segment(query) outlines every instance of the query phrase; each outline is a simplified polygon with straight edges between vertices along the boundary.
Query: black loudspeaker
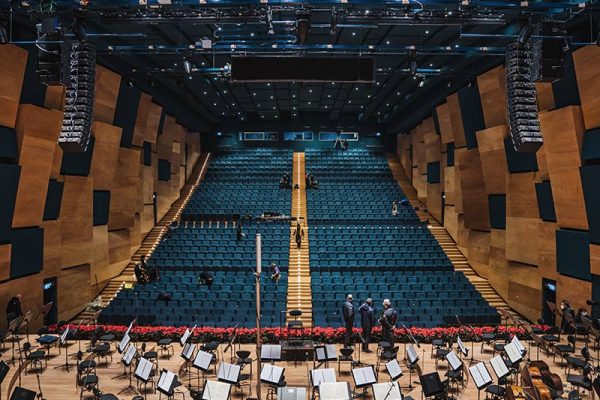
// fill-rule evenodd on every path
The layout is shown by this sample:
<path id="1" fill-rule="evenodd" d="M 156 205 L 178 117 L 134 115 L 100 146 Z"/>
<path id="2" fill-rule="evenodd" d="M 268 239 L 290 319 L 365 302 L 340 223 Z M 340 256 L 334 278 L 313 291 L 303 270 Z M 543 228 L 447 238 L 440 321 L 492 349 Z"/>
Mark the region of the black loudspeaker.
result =
<path id="1" fill-rule="evenodd" d="M 3 382 L 10 368 L 4 361 L 0 361 L 0 384 Z"/>
<path id="2" fill-rule="evenodd" d="M 564 68 L 563 68 L 565 56 L 563 49 L 565 44 L 565 39 L 562 37 L 551 37 L 554 36 L 559 36 L 565 34 L 564 25 L 553 21 L 551 21 L 542 23 L 541 33 L 544 37 L 541 42 L 541 81 L 550 82 L 564 78 Z"/>
<path id="3" fill-rule="evenodd" d="M 425 397 L 437 396 L 444 393 L 444 387 L 442 383 L 439 375 L 437 372 L 433 372 L 433 373 L 421 375 L 419 379 L 423 389 L 423 393 Z"/>
<path id="4" fill-rule="evenodd" d="M 36 395 L 37 393 L 33 391 L 20 387 L 16 387 L 11 397 L 10 396 L 10 400 L 35 400 Z"/>

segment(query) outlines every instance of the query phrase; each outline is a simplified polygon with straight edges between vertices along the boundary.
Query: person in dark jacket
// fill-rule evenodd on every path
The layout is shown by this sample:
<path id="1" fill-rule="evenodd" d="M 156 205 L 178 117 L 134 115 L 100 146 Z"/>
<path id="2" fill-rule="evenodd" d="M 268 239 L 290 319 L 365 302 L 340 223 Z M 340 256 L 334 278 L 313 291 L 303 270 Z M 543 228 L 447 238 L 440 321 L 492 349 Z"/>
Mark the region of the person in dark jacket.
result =
<path id="1" fill-rule="evenodd" d="M 207 271 L 203 271 L 200 275 L 200 280 L 201 284 L 203 284 L 207 286 L 210 291 L 210 289 L 211 287 L 214 279 L 212 274 L 211 273 Z"/>
<path id="2" fill-rule="evenodd" d="M 302 243 L 302 240 L 304 236 L 304 231 L 299 222 L 297 222 L 297 225 L 295 230 L 293 234 L 294 234 L 296 243 L 298 248 L 300 248 Z"/>
<path id="3" fill-rule="evenodd" d="M 342 314 L 344 322 L 345 330 L 344 343 L 344 347 L 349 347 L 351 342 L 353 325 L 354 325 L 354 306 L 352 303 L 353 297 L 349 293 L 346 299 L 342 306 Z"/>
<path id="4" fill-rule="evenodd" d="M 571 317 L 575 318 L 575 312 L 573 308 L 571 306 L 568 300 L 562 300 L 560 307 L 562 315 L 563 315 L 561 323 L 561 330 L 566 333 L 571 331 L 570 330 L 570 325 L 568 321 L 564 316 L 565 314 L 569 314 Z"/>
<path id="5" fill-rule="evenodd" d="M 389 299 L 385 299 L 383 302 L 384 311 L 379 321 L 382 327 L 382 338 L 384 342 L 388 342 L 392 347 L 394 342 L 393 334 L 393 330 L 396 324 L 398 316 L 396 311 L 392 307 L 391 303 Z"/>
<path id="6" fill-rule="evenodd" d="M 375 312 L 372 306 L 373 302 L 371 298 L 367 298 L 366 300 L 359 308 L 361 319 L 362 337 L 364 341 L 362 344 L 362 350 L 368 353 L 373 352 L 369 350 L 369 345 L 371 338 L 371 332 L 373 327 L 375 323 Z"/>
<path id="7" fill-rule="evenodd" d="M 236 232 L 236 240 L 239 241 L 240 241 L 246 237 L 246 234 L 242 231 L 242 227 L 241 223 L 237 225 Z"/>
<path id="8" fill-rule="evenodd" d="M 21 307 L 22 294 L 18 294 L 11 298 L 8 303 L 6 308 L 7 322 L 9 323 L 15 319 L 23 315 Z"/>

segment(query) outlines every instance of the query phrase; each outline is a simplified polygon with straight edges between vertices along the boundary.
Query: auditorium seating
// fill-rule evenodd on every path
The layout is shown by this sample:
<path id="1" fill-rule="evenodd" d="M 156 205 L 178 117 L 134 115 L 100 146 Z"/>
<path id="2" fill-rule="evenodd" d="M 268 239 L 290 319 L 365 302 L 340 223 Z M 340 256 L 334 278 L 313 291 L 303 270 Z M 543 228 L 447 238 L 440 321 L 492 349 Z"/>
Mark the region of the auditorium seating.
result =
<path id="1" fill-rule="evenodd" d="M 393 179 L 384 155 L 364 149 L 341 151 L 327 150 L 306 150 L 306 171 L 315 174 L 321 186 L 316 190 L 309 190 L 307 195 L 313 312 L 315 326 L 342 326 L 341 305 L 347 294 L 353 294 L 357 305 L 368 297 L 372 297 L 379 317 L 382 310 L 382 299 L 389 298 L 398 312 L 399 321 L 409 326 L 430 327 L 456 323 L 455 315 L 460 316 L 461 320 L 473 324 L 499 323 L 498 311 L 487 303 L 463 274 L 454 271 L 452 264 L 427 227 L 420 223 L 412 205 L 398 205 L 398 215 L 392 216 L 391 205 L 393 200 L 399 201 L 405 197 L 398 185 Z"/>
<path id="2" fill-rule="evenodd" d="M 284 173 L 292 174 L 292 151 L 284 149 L 257 148 L 245 150 L 218 152 L 212 159 L 203 182 L 192 196 L 186 208 L 182 214 L 182 220 L 228 220 L 237 219 L 241 216 L 259 216 L 265 212 L 273 212 L 286 215 L 291 215 L 290 191 L 279 187 L 279 181 Z"/>

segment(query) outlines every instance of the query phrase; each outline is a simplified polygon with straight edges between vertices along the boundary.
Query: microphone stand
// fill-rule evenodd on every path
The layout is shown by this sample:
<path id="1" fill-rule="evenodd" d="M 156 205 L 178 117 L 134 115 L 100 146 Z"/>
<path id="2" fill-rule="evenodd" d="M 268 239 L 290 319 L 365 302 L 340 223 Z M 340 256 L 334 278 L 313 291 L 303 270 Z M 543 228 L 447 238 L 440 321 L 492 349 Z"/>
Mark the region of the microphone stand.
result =
<path id="1" fill-rule="evenodd" d="M 470 365 L 479 360 L 474 359 L 474 337 L 471 341 L 471 356 L 469 361 Z M 475 336 L 475 331 L 473 327 L 469 323 L 469 329 L 470 329 L 473 336 Z"/>
<path id="2" fill-rule="evenodd" d="M 40 375 L 39 371 L 36 371 L 36 375 L 38 387 L 39 393 L 37 394 L 37 398 L 41 400 L 45 400 L 43 396 L 42 388 L 41 386 Z"/>
<path id="3" fill-rule="evenodd" d="M 406 342 L 405 344 L 405 360 L 407 363 L 409 370 L 409 384 L 408 389 L 412 391 L 414 387 L 412 384 L 412 377 L 413 365 L 407 357 L 406 359 Z M 419 349 L 420 345 L 409 329 L 401 322 L 401 325 L 405 330 L 408 334 L 411 340 L 416 344 Z"/>

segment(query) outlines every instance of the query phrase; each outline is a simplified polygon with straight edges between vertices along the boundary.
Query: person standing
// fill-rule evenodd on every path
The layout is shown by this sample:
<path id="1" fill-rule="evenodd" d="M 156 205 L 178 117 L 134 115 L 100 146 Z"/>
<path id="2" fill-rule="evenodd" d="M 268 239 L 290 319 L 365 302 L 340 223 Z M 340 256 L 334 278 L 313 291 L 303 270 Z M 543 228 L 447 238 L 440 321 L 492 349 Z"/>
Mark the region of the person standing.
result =
<path id="1" fill-rule="evenodd" d="M 397 216 L 398 212 L 398 205 L 396 201 L 393 201 L 392 204 L 392 216 Z"/>
<path id="2" fill-rule="evenodd" d="M 304 237 L 304 233 L 303 228 L 302 228 L 300 223 L 298 221 L 297 224 L 296 229 L 294 232 L 295 239 L 297 246 L 297 248 L 300 248 L 302 243 L 302 238 Z"/>
<path id="3" fill-rule="evenodd" d="M 367 353 L 373 352 L 369 350 L 369 344 L 371 340 L 371 332 L 373 327 L 375 323 L 375 312 L 372 306 L 373 302 L 371 298 L 367 298 L 366 300 L 359 308 L 361 319 L 362 337 L 363 341 L 362 346 L 362 350 Z"/>
<path id="4" fill-rule="evenodd" d="M 570 331 L 570 325 L 567 319 L 564 315 L 567 314 L 574 318 L 575 318 L 575 312 L 573 308 L 571 306 L 568 300 L 564 299 L 561 303 L 560 307 L 562 315 L 561 328 L 562 332 L 569 333 Z"/>
<path id="5" fill-rule="evenodd" d="M 345 330 L 344 343 L 344 347 L 349 347 L 351 341 L 354 322 L 354 305 L 352 304 L 353 296 L 350 294 L 348 294 L 346 300 L 342 306 L 342 313 L 344 322 Z"/>
<path id="6" fill-rule="evenodd" d="M 242 230 L 242 225 L 241 223 L 237 225 L 236 232 L 236 239 L 238 242 L 245 238 L 246 236 L 246 235 Z"/>
<path id="7" fill-rule="evenodd" d="M 17 294 L 16 296 L 12 297 L 9 301 L 7 305 L 6 312 L 7 322 L 9 323 L 15 319 L 23 315 L 21 307 L 22 294 Z"/>
<path id="8" fill-rule="evenodd" d="M 383 304 L 384 310 L 380 319 L 380 323 L 382 327 L 382 337 L 384 342 L 388 342 L 392 347 L 394 342 L 393 335 L 393 330 L 395 327 L 397 320 L 397 313 L 392 307 L 391 303 L 389 299 L 384 299 Z"/>

